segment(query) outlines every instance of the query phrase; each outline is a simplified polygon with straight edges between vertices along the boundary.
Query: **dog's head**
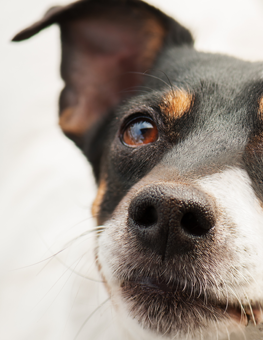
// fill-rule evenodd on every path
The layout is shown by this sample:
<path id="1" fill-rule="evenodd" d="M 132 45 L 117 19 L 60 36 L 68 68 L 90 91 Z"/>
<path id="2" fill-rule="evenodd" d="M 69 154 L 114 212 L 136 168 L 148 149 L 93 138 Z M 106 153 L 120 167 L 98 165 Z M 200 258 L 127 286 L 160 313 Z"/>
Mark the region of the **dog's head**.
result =
<path id="1" fill-rule="evenodd" d="M 212 340 L 215 329 L 219 335 L 247 324 L 250 320 L 256 324 L 262 320 L 263 292 L 263 246 L 263 91 L 262 64 L 245 62 L 225 56 L 201 53 L 194 50 L 191 34 L 178 23 L 155 8 L 139 0 L 83 0 L 64 7 L 53 7 L 43 19 L 17 35 L 14 40 L 19 41 L 30 37 L 51 24 L 58 23 L 61 29 L 62 51 L 62 76 L 66 84 L 60 98 L 60 124 L 62 129 L 83 151 L 92 164 L 98 185 L 98 193 L 93 206 L 93 213 L 102 227 L 97 238 L 96 257 L 98 266 L 115 307 L 127 330 L 137 339 L 160 338 L 165 335 L 174 339 L 196 339 L 199 334 Z"/>

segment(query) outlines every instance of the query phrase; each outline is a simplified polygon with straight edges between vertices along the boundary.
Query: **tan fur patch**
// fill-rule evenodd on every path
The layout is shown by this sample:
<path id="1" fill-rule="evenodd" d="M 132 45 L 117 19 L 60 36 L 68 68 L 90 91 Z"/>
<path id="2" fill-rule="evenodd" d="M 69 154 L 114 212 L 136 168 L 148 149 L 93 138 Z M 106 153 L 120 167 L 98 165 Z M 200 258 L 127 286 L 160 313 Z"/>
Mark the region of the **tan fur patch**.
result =
<path id="1" fill-rule="evenodd" d="M 263 121 L 263 96 L 262 96 L 259 101 L 259 105 L 258 114 L 260 120 Z"/>
<path id="2" fill-rule="evenodd" d="M 87 117 L 79 108 L 73 107 L 69 107 L 64 110 L 61 113 L 59 120 L 59 124 L 63 132 L 66 133 L 75 134 L 73 135 L 80 136 L 84 134 L 84 133 L 87 129 L 89 125 L 89 122 Z"/>
<path id="3" fill-rule="evenodd" d="M 98 191 L 95 199 L 92 206 L 92 213 L 93 217 L 97 219 L 97 223 L 99 226 L 99 216 L 100 206 L 102 202 L 104 195 L 106 191 L 107 185 L 106 180 L 102 179 L 99 185 Z"/>
<path id="4" fill-rule="evenodd" d="M 170 118 L 172 118 L 177 119 L 181 117 L 190 110 L 193 101 L 193 97 L 191 94 L 184 90 L 178 89 L 179 90 L 171 91 L 167 94 L 166 94 L 160 107 L 162 111 L 163 112 Z"/>

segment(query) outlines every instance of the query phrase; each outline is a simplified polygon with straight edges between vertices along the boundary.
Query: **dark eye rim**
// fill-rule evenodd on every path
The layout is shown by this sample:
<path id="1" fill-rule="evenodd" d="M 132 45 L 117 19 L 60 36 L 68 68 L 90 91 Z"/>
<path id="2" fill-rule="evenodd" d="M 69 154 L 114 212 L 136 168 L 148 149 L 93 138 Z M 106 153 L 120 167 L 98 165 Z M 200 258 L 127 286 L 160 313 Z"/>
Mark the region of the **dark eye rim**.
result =
<path id="1" fill-rule="evenodd" d="M 122 144 L 125 146 L 133 149 L 138 148 L 145 147 L 152 144 L 157 142 L 159 139 L 159 130 L 158 126 L 152 117 L 149 116 L 144 114 L 139 114 L 141 115 L 136 114 L 131 116 L 126 119 L 125 120 L 122 125 L 119 132 L 119 138 Z M 133 123 L 139 120 L 147 121 L 149 122 L 155 126 L 156 126 L 158 132 L 158 136 L 156 140 L 153 142 L 147 144 L 135 145 L 131 145 L 127 144 L 124 142 L 123 137 L 125 130 Z"/>

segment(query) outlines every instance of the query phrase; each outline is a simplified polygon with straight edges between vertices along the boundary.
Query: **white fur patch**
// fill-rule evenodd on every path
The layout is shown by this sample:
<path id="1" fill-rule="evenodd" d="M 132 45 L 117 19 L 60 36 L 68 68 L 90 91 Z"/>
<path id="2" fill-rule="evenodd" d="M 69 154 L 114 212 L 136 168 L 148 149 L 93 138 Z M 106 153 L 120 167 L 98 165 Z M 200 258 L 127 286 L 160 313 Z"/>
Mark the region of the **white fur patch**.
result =
<path id="1" fill-rule="evenodd" d="M 229 303 L 237 302 L 244 305 L 263 300 L 263 210 L 251 186 L 251 182 L 246 172 L 238 168 L 229 168 L 222 172 L 207 176 L 196 180 L 196 185 L 215 200 L 219 216 L 217 222 L 227 237 L 231 238 L 232 248 L 228 250 L 233 253 L 233 263 L 229 263 L 229 267 L 223 275 L 224 287 L 222 294 L 228 298 Z M 99 238 L 99 246 L 98 257 L 102 268 L 101 272 L 106 280 L 111 297 L 125 340 L 137 340 L 162 339 L 163 337 L 142 329 L 135 320 L 131 318 L 128 305 L 121 297 L 120 283 L 116 277 L 116 272 L 122 259 L 120 254 L 124 247 L 128 249 L 134 245 L 125 243 L 127 210 L 129 203 L 129 193 L 120 204 L 111 220 L 106 223 L 105 230 Z M 239 325 L 231 323 L 219 324 L 213 323 L 208 331 L 204 330 L 193 338 L 190 332 L 184 336 L 173 334 L 172 339 L 177 340 L 186 340 L 242 339 L 243 335 L 250 339 L 255 339 L 249 336 L 252 328 L 248 327 L 248 331 Z M 232 331 L 239 331 L 238 339 L 234 333 L 230 335 Z"/>
<path id="2" fill-rule="evenodd" d="M 237 168 L 230 168 L 220 173 L 214 174 L 203 178 L 197 181 L 204 191 L 215 198 L 217 203 L 226 215 L 229 218 L 234 222 L 236 238 L 233 240 L 235 245 L 235 252 L 238 257 L 238 263 L 232 264 L 236 266 L 240 280 L 251 281 L 249 287 L 245 288 L 244 292 L 240 291 L 241 297 L 246 295 L 252 300 L 263 299 L 263 210 L 252 188 L 251 181 L 247 174 L 244 170 Z"/>

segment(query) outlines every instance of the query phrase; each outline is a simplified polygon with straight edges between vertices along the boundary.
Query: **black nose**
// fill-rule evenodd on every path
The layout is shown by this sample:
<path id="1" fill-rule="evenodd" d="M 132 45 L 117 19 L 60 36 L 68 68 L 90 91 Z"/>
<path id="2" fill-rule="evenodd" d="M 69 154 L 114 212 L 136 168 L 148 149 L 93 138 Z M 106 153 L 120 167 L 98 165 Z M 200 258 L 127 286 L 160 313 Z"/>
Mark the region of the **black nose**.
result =
<path id="1" fill-rule="evenodd" d="M 215 218 L 214 209 L 211 201 L 204 193 L 189 185 L 183 184 L 170 186 L 166 184 L 164 185 L 150 185 L 141 190 L 131 202 L 128 212 L 128 226 L 140 241 L 143 246 L 164 257 L 168 257 L 175 254 L 182 254 L 187 253 L 194 249 L 201 240 L 204 240 L 211 235 L 215 222 Z"/>

